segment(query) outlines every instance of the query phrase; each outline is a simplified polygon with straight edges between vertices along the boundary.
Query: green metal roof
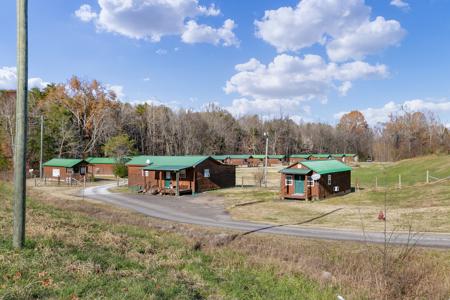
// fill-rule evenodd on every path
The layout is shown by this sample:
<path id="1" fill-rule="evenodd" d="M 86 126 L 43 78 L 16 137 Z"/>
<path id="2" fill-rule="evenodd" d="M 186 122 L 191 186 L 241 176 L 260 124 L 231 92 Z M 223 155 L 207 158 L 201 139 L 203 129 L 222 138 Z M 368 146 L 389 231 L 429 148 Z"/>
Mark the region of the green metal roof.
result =
<path id="1" fill-rule="evenodd" d="M 68 159 L 58 158 L 54 158 L 44 163 L 43 166 L 59 167 L 63 167 L 70 168 L 84 161 L 83 159 Z"/>
<path id="2" fill-rule="evenodd" d="M 273 159 L 284 159 L 285 157 L 285 155 L 268 155 L 268 158 Z"/>
<path id="3" fill-rule="evenodd" d="M 333 154 L 330 156 L 335 157 L 344 157 L 347 155 L 345 154 Z"/>
<path id="4" fill-rule="evenodd" d="M 289 157 L 294 158 L 305 158 L 305 159 L 310 157 L 312 155 L 310 154 L 292 154 L 290 155 L 289 156 Z"/>
<path id="5" fill-rule="evenodd" d="M 314 161 L 302 161 L 301 164 L 314 171 L 317 173 L 322 174 L 335 173 L 340 172 L 349 171 L 353 170 L 350 167 L 343 163 L 339 161 L 335 160 L 318 160 Z"/>
<path id="6" fill-rule="evenodd" d="M 190 166 L 188 167 L 194 166 L 206 160 L 210 156 L 139 156 L 135 157 L 128 162 L 127 165 L 136 165 L 145 166 L 149 165 L 156 166 L 154 165 L 161 166 Z"/>
<path id="7" fill-rule="evenodd" d="M 345 154 L 346 157 L 351 157 L 358 156 L 356 154 Z"/>
<path id="8" fill-rule="evenodd" d="M 330 154 L 312 154 L 313 157 L 320 158 L 327 158 L 331 156 Z"/>
<path id="9" fill-rule="evenodd" d="M 262 155 L 253 155 L 250 157 L 257 159 L 265 159 L 266 156 L 261 154 Z"/>
<path id="10" fill-rule="evenodd" d="M 226 155 L 213 155 L 212 158 L 218 160 L 224 160 L 228 158 L 230 156 Z"/>
<path id="11" fill-rule="evenodd" d="M 287 174 L 304 175 L 305 175 L 311 172 L 311 170 L 310 169 L 302 168 L 285 168 L 280 171 L 280 173 Z"/>
<path id="12" fill-rule="evenodd" d="M 115 164 L 117 163 L 117 159 L 112 157 L 89 157 L 85 160 L 91 164 Z"/>
<path id="13" fill-rule="evenodd" d="M 252 156 L 251 155 L 241 154 L 236 154 L 234 155 L 229 155 L 228 154 L 229 158 L 234 159 L 248 159 Z"/>
<path id="14" fill-rule="evenodd" d="M 143 168 L 143 170 L 162 171 L 178 171 L 186 169 L 191 167 L 193 166 L 187 165 L 165 165 L 161 166 L 157 165 L 150 165 L 148 166 Z"/>

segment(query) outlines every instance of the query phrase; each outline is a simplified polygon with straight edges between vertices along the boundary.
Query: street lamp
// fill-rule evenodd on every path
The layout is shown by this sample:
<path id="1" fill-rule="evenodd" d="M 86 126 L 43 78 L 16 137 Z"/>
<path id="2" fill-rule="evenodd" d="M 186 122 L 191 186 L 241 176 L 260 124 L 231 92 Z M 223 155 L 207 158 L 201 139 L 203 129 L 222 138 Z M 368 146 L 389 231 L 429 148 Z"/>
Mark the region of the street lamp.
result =
<path id="1" fill-rule="evenodd" d="M 268 139 L 269 137 L 267 132 L 264 132 L 265 142 L 265 154 L 264 171 L 264 180 L 265 186 L 267 189 L 267 174 L 268 156 Z"/>

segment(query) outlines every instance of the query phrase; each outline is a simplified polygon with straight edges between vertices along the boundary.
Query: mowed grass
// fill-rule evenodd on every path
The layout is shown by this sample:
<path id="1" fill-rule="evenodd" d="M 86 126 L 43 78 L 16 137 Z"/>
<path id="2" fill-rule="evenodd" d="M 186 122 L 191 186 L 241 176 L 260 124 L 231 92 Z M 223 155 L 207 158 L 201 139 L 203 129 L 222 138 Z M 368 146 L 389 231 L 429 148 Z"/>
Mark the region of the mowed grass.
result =
<path id="1" fill-rule="evenodd" d="M 370 188 L 374 187 L 377 178 L 379 187 L 389 187 L 398 186 L 399 180 L 399 175 L 401 175 L 401 180 L 402 186 L 421 184 L 426 182 L 426 172 L 429 171 L 430 176 L 438 178 L 445 178 L 450 176 L 450 155 L 431 155 L 403 160 L 393 163 L 380 163 L 376 162 L 368 163 L 361 163 L 352 169 L 352 185 L 355 185 L 357 181 L 361 188 Z M 430 181 L 436 181 L 432 177 Z"/>
<path id="2" fill-rule="evenodd" d="M 100 210 L 91 215 L 60 208 L 45 203 L 45 199 L 40 200 L 28 199 L 26 248 L 21 251 L 14 250 L 11 245 L 11 191 L 8 185 L 0 183 L 0 299 L 56 298 L 61 299 L 321 299 L 332 299 L 336 297 L 336 287 L 324 286 L 298 272 L 284 272 L 274 264 L 248 261 L 247 257 L 230 248 L 217 248 L 210 251 L 200 251 L 195 245 L 194 241 L 172 232 L 160 231 L 151 228 L 104 221 L 96 217 L 102 211 L 86 202 L 84 208 L 81 201 L 77 209 L 87 211 Z"/>
<path id="3" fill-rule="evenodd" d="M 364 225 L 366 229 L 375 230 L 382 230 L 384 226 L 377 218 L 379 211 L 384 209 L 385 196 L 389 215 L 389 229 L 408 230 L 411 225 L 415 231 L 444 232 L 450 232 L 450 180 L 438 181 L 432 180 L 430 184 L 425 184 L 425 177 L 427 169 L 432 176 L 443 178 L 450 176 L 450 156 L 431 155 L 423 157 L 401 161 L 396 163 L 365 163 L 353 168 L 352 179 L 358 178 L 358 182 L 368 182 L 373 178 L 378 177 L 378 188 L 368 185 L 362 185 L 362 190 L 342 196 L 312 202 L 280 200 L 279 189 L 272 187 L 267 189 L 261 188 L 239 188 L 220 190 L 212 193 L 225 199 L 225 204 L 233 218 L 237 219 L 278 224 L 293 224 L 313 218 L 338 208 L 342 209 L 337 212 L 308 224 L 310 226 L 359 229 Z M 402 187 L 400 190 L 396 184 L 398 174 L 402 174 Z M 421 182 L 416 174 L 422 174 Z M 271 169 L 272 177 L 276 171 Z M 250 204 L 243 206 L 239 206 L 243 203 Z"/>

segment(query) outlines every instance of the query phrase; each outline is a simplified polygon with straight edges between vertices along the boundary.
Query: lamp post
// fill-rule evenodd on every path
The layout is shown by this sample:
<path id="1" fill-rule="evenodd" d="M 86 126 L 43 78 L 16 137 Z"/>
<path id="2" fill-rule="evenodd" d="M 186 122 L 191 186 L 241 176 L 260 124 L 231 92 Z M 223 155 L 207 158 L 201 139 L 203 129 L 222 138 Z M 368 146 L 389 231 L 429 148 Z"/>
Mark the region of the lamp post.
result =
<path id="1" fill-rule="evenodd" d="M 265 155 L 264 172 L 264 182 L 266 189 L 267 187 L 267 175 L 268 157 L 268 133 L 266 132 L 264 132 L 265 142 Z"/>

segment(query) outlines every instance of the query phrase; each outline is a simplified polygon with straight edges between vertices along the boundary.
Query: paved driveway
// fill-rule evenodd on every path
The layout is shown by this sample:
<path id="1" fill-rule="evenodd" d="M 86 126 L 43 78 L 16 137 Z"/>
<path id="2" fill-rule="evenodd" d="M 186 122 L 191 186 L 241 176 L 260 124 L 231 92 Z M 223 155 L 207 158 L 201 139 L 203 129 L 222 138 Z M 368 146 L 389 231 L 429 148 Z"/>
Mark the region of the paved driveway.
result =
<path id="1" fill-rule="evenodd" d="M 360 231 L 350 230 L 341 230 L 293 226 L 283 226 L 232 220 L 225 210 L 220 202 L 209 200 L 204 197 L 183 196 L 179 198 L 171 196 L 155 196 L 132 194 L 122 194 L 109 192 L 109 188 L 115 186 L 110 184 L 101 186 L 92 187 L 85 189 L 85 197 L 113 205 L 129 209 L 153 217 L 177 222 L 230 229 L 247 232 L 255 232 L 287 235 L 310 238 L 320 239 L 354 241 L 363 241 L 377 243 L 384 243 L 384 235 L 380 232 L 370 232 L 365 235 Z M 434 234 L 426 233 L 417 235 L 412 239 L 405 233 L 396 233 L 391 238 L 391 242 L 399 244 L 417 243 L 417 245 L 435 247 L 450 248 L 450 234 Z"/>

